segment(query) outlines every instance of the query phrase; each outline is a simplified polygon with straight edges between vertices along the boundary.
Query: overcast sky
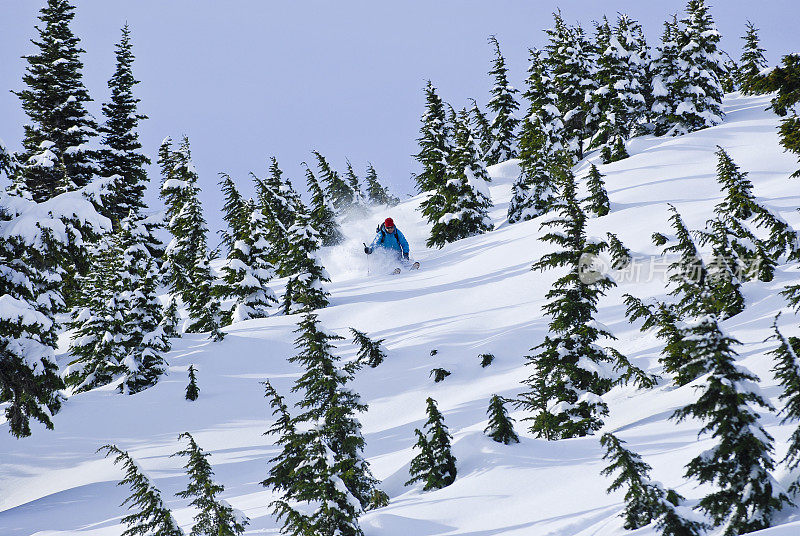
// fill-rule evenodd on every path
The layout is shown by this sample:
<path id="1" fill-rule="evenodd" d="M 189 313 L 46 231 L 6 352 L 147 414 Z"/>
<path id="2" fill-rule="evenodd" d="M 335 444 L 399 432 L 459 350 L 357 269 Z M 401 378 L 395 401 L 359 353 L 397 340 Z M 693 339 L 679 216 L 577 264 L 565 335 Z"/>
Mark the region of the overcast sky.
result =
<path id="1" fill-rule="evenodd" d="M 141 125 L 141 137 L 147 153 L 153 160 L 163 137 L 189 135 L 201 185 L 206 216 L 212 229 L 221 228 L 218 172 L 230 173 L 248 196 L 252 193 L 247 172 L 265 175 L 268 157 L 275 154 L 285 172 L 303 189 L 302 161 L 311 159 L 311 149 L 320 150 L 341 171 L 347 156 L 362 176 L 367 161 L 372 161 L 380 176 L 398 195 L 414 192 L 410 174 L 417 169 L 412 156 L 424 102 L 422 88 L 430 77 L 444 99 L 459 108 L 472 96 L 484 108 L 491 82 L 486 75 L 492 55 L 486 37 L 496 34 L 509 67 L 512 83 L 521 89 L 526 70 L 528 46 L 543 46 L 552 11 L 560 7 L 565 19 L 591 28 L 591 21 L 623 11 L 643 24 L 650 44 L 658 44 L 662 23 L 670 14 L 683 11 L 684 1 L 492 0 L 300 1 L 216 0 L 79 0 L 73 28 L 87 52 L 83 57 L 85 82 L 94 100 L 89 109 L 101 120 L 100 105 L 108 96 L 107 81 L 114 69 L 113 47 L 126 20 L 132 29 L 141 111 L 151 117 Z M 16 96 L 6 90 L 20 90 L 25 64 L 19 57 L 33 51 L 34 24 L 42 1 L 0 0 L 0 138 L 13 149 L 19 149 L 25 119 Z M 772 64 L 784 53 L 800 51 L 797 23 L 800 18 L 800 3 L 796 0 L 718 0 L 711 9 L 723 37 L 723 48 L 738 60 L 745 21 L 752 20 L 761 30 L 762 43 Z M 153 166 L 150 180 L 158 185 L 157 168 Z M 149 199 L 156 200 L 155 188 L 150 189 Z"/>

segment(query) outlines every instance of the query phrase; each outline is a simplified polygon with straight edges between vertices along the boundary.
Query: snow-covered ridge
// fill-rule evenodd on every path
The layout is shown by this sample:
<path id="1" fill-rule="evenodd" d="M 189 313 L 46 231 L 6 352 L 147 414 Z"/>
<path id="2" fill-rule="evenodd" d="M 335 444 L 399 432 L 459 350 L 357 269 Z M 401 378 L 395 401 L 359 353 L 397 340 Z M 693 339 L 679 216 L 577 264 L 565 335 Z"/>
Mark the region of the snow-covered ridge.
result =
<path id="1" fill-rule="evenodd" d="M 522 443 L 506 447 L 483 436 L 489 399 L 494 394 L 514 398 L 528 374 L 523 356 L 543 339 L 548 324 L 540 309 L 555 274 L 530 271 L 531 264 L 550 247 L 537 240 L 540 221 L 503 225 L 517 166 L 513 161 L 490 167 L 495 231 L 434 250 L 423 249 L 429 230 L 416 209 L 419 197 L 342 226 L 348 241 L 322 253 L 331 277 L 331 306 L 319 312 L 324 328 L 345 336 L 349 326 L 386 340 L 388 359 L 378 367 L 361 371 L 353 386 L 371 407 L 362 418 L 369 462 L 392 500 L 390 506 L 367 513 L 360 521 L 367 535 L 593 535 L 652 534 L 652 530 L 624 531 L 620 517 L 621 495 L 606 495 L 599 435 L 550 443 L 525 434 L 524 412 L 512 412 Z M 179 449 L 178 434 L 188 430 L 212 457 L 217 480 L 226 486 L 225 499 L 252 519 L 247 534 L 279 534 L 267 505 L 274 497 L 257 483 L 266 476 L 267 460 L 278 451 L 263 434 L 272 422 L 260 381 L 268 378 L 279 391 L 286 394 L 299 371 L 285 359 L 292 355 L 296 317 L 278 317 L 236 323 L 222 342 L 213 344 L 200 335 L 185 335 L 168 355 L 170 374 L 152 388 L 132 396 L 121 396 L 109 387 L 72 397 L 55 418 L 54 432 L 36 426 L 33 436 L 20 441 L 0 432 L 0 535 L 118 535 L 126 490 L 115 486 L 122 473 L 94 450 L 110 441 L 129 451 L 162 490 L 179 523 L 189 525 L 193 512 L 172 494 L 185 485 L 181 461 L 168 456 Z M 721 125 L 678 138 L 635 137 L 627 148 L 632 157 L 601 167 L 611 202 L 611 214 L 589 221 L 589 235 L 615 234 L 638 256 L 660 254 L 650 241 L 653 231 L 667 231 L 667 202 L 674 204 L 691 228 L 701 228 L 722 196 L 715 178 L 716 146 L 722 146 L 749 176 L 760 201 L 800 229 L 800 188 L 787 177 L 796 167 L 795 159 L 780 150 L 776 130 L 779 119 L 766 110 L 769 98 L 730 96 L 725 103 L 726 119 Z M 647 391 L 618 387 L 603 397 L 611 408 L 604 431 L 613 431 L 653 467 L 652 477 L 677 490 L 692 503 L 707 491 L 683 480 L 683 466 L 712 442 L 696 438 L 700 423 L 667 421 L 669 414 L 692 399 L 692 384 L 677 389 L 666 385 Z M 761 391 L 780 408 L 766 343 L 773 317 L 786 305 L 778 293 L 785 284 L 800 280 L 797 266 L 779 266 L 773 282 L 744 284 L 747 309 L 724 324 L 742 342 L 740 363 L 759 375 Z M 434 397 L 450 429 L 459 473 L 455 484 L 433 493 L 405 487 L 415 430 L 425 420 L 425 397 Z M 659 275 L 621 284 L 601 300 L 597 318 L 619 338 L 614 346 L 645 370 L 656 371 L 660 341 L 626 322 L 621 297 L 626 292 L 642 298 L 664 295 L 664 280 Z M 370 239 L 377 223 L 390 215 L 409 240 L 413 257 L 422 262 L 422 271 L 393 276 L 362 253 L 361 243 Z M 764 426 L 776 439 L 776 458 L 782 458 L 792 426 L 780 426 L 775 414 L 765 414 Z M 760 533 L 771 536 L 800 534 L 800 521 L 783 513 L 778 527 Z M 190 363 L 197 369 L 200 398 L 191 404 L 182 398 Z M 797 335 L 798 318 L 785 313 L 779 322 L 785 335 Z M 437 366 L 453 373 L 437 384 L 428 375 Z M 482 369 L 477 355 L 489 352 L 497 357 L 492 365 Z M 339 347 L 346 360 L 354 356 L 355 348 L 345 341 Z M 591 158 L 575 167 L 579 179 L 587 173 Z"/>

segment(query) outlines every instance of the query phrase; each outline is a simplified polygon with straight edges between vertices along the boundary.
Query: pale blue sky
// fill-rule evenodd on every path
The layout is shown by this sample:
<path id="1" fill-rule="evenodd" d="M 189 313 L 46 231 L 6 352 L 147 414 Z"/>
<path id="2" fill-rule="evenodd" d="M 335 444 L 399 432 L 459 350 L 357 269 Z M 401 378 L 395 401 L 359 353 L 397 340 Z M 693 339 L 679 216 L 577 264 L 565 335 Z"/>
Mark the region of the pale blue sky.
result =
<path id="1" fill-rule="evenodd" d="M 381 177 L 398 195 L 414 192 L 409 176 L 417 167 L 412 159 L 423 106 L 422 88 L 426 79 L 431 78 L 445 100 L 460 108 L 473 96 L 484 108 L 491 82 L 486 75 L 492 54 L 486 39 L 491 33 L 497 35 L 511 71 L 512 84 L 521 88 L 527 65 L 527 47 L 543 45 L 553 10 L 560 6 L 565 19 L 591 28 L 591 21 L 621 11 L 642 22 L 651 45 L 659 41 L 662 20 L 684 8 L 684 1 L 476 1 L 466 0 L 330 1 L 80 0 L 73 28 L 84 46 L 85 82 L 95 101 L 89 108 L 100 120 L 100 103 L 108 97 L 106 82 L 114 68 L 113 47 L 126 20 L 130 25 L 137 60 L 135 68 L 142 111 L 151 117 L 142 124 L 141 135 L 147 153 L 153 158 L 163 137 L 189 135 L 201 181 L 207 218 L 212 229 L 219 228 L 221 200 L 216 187 L 218 171 L 229 172 L 249 195 L 249 170 L 264 176 L 269 155 L 277 156 L 284 170 L 302 190 L 305 181 L 299 163 L 311 159 L 312 148 L 324 153 L 341 171 L 348 156 L 362 177 L 367 160 L 373 162 Z M 36 14 L 43 1 L 0 0 L 0 138 L 13 148 L 18 148 L 25 119 L 16 97 L 7 90 L 20 89 L 24 63 L 19 56 L 31 52 Z M 711 8 L 723 37 L 723 47 L 738 59 L 746 19 L 752 20 L 761 30 L 762 42 L 771 63 L 788 51 L 800 51 L 797 23 L 800 18 L 800 3 L 795 0 L 744 1 L 718 0 Z M 157 168 L 150 175 L 157 185 Z"/>

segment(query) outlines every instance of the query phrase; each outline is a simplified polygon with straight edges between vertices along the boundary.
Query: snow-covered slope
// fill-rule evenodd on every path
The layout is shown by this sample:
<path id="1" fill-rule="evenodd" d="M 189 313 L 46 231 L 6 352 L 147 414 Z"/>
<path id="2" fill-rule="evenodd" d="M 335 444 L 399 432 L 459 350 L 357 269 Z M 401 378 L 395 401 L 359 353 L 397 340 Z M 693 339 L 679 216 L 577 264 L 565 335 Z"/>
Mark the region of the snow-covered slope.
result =
<path id="1" fill-rule="evenodd" d="M 530 271 L 530 266 L 545 250 L 537 222 L 502 225 L 517 165 L 509 162 L 492 167 L 495 231 L 432 251 L 423 248 L 427 233 L 413 198 L 394 208 L 345 225 L 348 242 L 323 254 L 332 277 L 331 306 L 319 313 L 325 329 L 344 335 L 351 326 L 386 340 L 389 357 L 379 368 L 362 370 L 354 385 L 370 407 L 362 417 L 369 461 L 392 500 L 390 506 L 365 514 L 360 521 L 368 536 L 499 535 L 648 535 L 651 529 L 628 532 L 621 528 L 621 494 L 606 495 L 607 479 L 598 475 L 604 464 L 597 436 L 550 443 L 524 434 L 523 413 L 513 412 L 523 442 L 505 447 L 483 436 L 490 395 L 515 396 L 529 371 L 523 365 L 527 350 L 542 341 L 548 324 L 540 309 L 555 274 Z M 172 494 L 185 485 L 180 460 L 169 456 L 178 449 L 177 434 L 189 430 L 204 449 L 211 452 L 217 480 L 226 486 L 225 498 L 253 520 L 247 534 L 277 534 L 278 528 L 267 507 L 273 496 L 258 483 L 266 476 L 267 461 L 277 450 L 263 434 L 271 422 L 260 381 L 267 378 L 285 394 L 299 371 L 285 359 L 293 354 L 295 317 L 282 316 L 236 324 L 220 344 L 192 334 L 174 342 L 168 376 L 155 387 L 131 397 L 103 389 L 72 397 L 55 420 L 55 431 L 36 429 L 33 437 L 16 441 L 0 427 L 0 536 L 120 534 L 121 502 L 128 491 L 115 485 L 122 473 L 94 451 L 108 441 L 130 451 L 162 490 L 179 522 L 188 527 L 193 512 Z M 800 229 L 800 188 L 787 177 L 797 164 L 777 146 L 776 117 L 766 110 L 767 98 L 732 97 L 726 101 L 727 117 L 723 125 L 679 138 L 639 138 L 630 143 L 630 159 L 601 167 L 612 203 L 612 214 L 590 221 L 590 234 L 613 232 L 639 257 L 658 253 L 649 240 L 653 231 L 667 231 L 667 202 L 674 203 L 691 227 L 700 228 L 721 196 L 715 179 L 716 145 L 724 147 L 754 182 L 756 196 Z M 664 385 L 648 391 L 619 387 L 605 396 L 611 411 L 605 430 L 614 431 L 653 466 L 653 475 L 694 502 L 705 490 L 683 480 L 683 466 L 711 443 L 697 438 L 699 423 L 667 421 L 669 415 L 692 398 L 692 387 L 675 388 Z M 780 266 L 773 283 L 744 285 L 748 309 L 724 324 L 741 342 L 742 363 L 760 376 L 764 393 L 776 404 L 779 391 L 772 377 L 765 343 L 774 315 L 786 305 L 777 293 L 785 284 L 800 279 L 797 268 Z M 436 398 L 453 435 L 459 476 L 452 486 L 432 493 L 406 487 L 414 428 L 424 423 L 425 397 Z M 598 318 L 618 336 L 615 346 L 641 367 L 657 372 L 658 340 L 626 322 L 620 296 L 628 292 L 644 298 L 665 293 L 661 272 L 632 283 L 623 281 L 601 301 Z M 384 266 L 368 265 L 360 244 L 370 239 L 376 224 L 390 214 L 406 235 L 423 270 L 391 277 Z M 775 415 L 764 415 L 764 423 L 776 440 L 777 457 L 782 457 L 792 426 L 780 426 Z M 788 513 L 776 520 L 783 525 L 762 533 L 771 536 L 800 535 L 800 517 Z M 201 396 L 194 404 L 183 399 L 189 364 L 197 367 Z M 786 334 L 797 334 L 798 319 L 789 314 L 780 319 Z M 428 374 L 436 366 L 453 372 L 445 381 L 435 384 Z M 478 354 L 490 352 L 497 357 L 491 367 L 480 368 Z M 354 356 L 353 345 L 339 346 L 345 359 Z M 589 164 L 583 161 L 577 168 L 581 177 Z"/>

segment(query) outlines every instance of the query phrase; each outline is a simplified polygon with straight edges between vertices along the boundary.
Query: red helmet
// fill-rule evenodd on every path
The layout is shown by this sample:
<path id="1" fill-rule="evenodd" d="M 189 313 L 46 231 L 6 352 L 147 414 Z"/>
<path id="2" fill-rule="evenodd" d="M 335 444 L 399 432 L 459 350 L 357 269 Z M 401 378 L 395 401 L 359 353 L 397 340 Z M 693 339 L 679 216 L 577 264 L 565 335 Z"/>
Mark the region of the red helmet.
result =
<path id="1" fill-rule="evenodd" d="M 384 223 L 384 227 L 388 228 L 393 227 L 395 226 L 392 218 L 390 217 L 389 217 L 385 219 Z"/>

